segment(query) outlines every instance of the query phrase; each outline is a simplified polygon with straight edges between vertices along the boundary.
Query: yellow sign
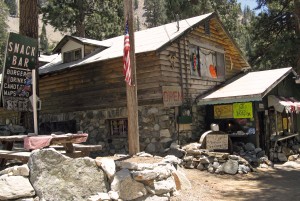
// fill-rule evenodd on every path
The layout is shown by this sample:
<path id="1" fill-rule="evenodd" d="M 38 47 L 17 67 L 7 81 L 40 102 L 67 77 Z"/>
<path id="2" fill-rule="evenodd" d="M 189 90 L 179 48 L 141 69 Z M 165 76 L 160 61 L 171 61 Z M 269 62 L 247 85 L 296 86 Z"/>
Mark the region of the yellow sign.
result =
<path id="1" fill-rule="evenodd" d="M 219 119 L 232 118 L 233 116 L 232 106 L 231 104 L 229 105 L 214 105 L 214 117 L 215 119 Z"/>
<path id="2" fill-rule="evenodd" d="M 283 129 L 286 130 L 288 129 L 288 123 L 287 118 L 283 118 L 282 121 L 283 125 Z"/>
<path id="3" fill-rule="evenodd" d="M 245 103 L 234 103 L 233 106 L 233 117 L 236 118 L 253 118 L 253 111 L 252 104 L 251 102 L 247 102 Z"/>

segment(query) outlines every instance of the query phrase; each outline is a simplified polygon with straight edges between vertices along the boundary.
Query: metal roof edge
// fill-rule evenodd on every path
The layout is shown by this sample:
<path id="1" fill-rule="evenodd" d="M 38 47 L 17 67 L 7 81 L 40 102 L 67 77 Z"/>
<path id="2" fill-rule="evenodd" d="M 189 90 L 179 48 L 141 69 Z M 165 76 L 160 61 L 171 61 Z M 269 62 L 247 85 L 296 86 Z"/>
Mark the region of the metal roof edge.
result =
<path id="1" fill-rule="evenodd" d="M 183 36 L 189 32 L 194 28 L 200 25 L 204 21 L 208 19 L 210 19 L 216 16 L 216 13 L 214 12 L 210 13 L 206 18 L 204 18 L 201 20 L 188 28 L 180 34 L 172 39 L 171 39 L 167 42 L 159 47 L 155 50 L 153 50 L 159 52 L 161 51 L 167 46 L 171 44 L 182 37 Z M 184 19 L 181 21 L 187 20 L 190 18 L 186 18 L 188 19 Z M 164 24 L 163 26 L 165 26 Z M 168 34 L 167 32 L 166 34 Z"/>
<path id="2" fill-rule="evenodd" d="M 258 95 L 251 96 L 233 97 L 225 97 L 221 99 L 220 98 L 216 99 L 217 98 L 212 99 L 202 100 L 198 101 L 197 104 L 199 106 L 208 105 L 223 104 L 230 103 L 243 102 L 247 102 L 262 101 L 262 98 L 261 94 L 256 94 Z"/>
<path id="3" fill-rule="evenodd" d="M 294 71 L 292 67 L 286 67 L 291 69 L 288 70 L 288 71 L 277 80 L 269 87 L 262 93 L 262 97 L 264 97 L 275 87 L 282 81 L 291 73 L 293 73 L 293 71 Z"/>

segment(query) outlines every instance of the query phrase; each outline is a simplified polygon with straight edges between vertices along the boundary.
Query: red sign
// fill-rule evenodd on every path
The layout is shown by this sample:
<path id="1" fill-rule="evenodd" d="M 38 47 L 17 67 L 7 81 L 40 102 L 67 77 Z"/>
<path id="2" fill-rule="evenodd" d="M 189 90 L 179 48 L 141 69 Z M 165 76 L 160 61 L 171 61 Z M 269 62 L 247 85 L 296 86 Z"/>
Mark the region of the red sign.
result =
<path id="1" fill-rule="evenodd" d="M 181 87 L 179 86 L 163 86 L 162 89 L 163 94 L 163 98 L 164 106 L 167 107 L 179 106 L 182 105 L 183 96 L 182 95 Z"/>

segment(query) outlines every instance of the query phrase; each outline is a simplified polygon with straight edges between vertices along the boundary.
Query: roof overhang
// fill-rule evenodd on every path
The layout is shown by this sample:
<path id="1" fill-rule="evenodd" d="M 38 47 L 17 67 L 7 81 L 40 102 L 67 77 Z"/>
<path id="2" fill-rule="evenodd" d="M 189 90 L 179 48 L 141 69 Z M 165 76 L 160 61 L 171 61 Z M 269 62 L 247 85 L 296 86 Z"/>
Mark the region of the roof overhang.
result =
<path id="1" fill-rule="evenodd" d="M 291 67 L 287 67 L 289 68 L 276 69 L 264 71 L 251 72 L 244 75 L 238 78 L 235 77 L 231 80 L 230 80 L 218 89 L 216 89 L 206 94 L 200 96 L 196 99 L 197 105 L 207 105 L 222 104 L 238 102 L 251 102 L 260 101 L 275 87 L 291 73 L 295 73 Z"/>

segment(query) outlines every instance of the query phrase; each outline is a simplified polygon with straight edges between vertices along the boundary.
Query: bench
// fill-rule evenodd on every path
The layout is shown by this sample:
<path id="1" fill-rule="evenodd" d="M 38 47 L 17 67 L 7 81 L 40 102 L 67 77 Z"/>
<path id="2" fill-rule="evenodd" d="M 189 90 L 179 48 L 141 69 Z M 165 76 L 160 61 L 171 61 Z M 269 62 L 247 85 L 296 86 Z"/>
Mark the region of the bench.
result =
<path id="1" fill-rule="evenodd" d="M 6 159 L 13 160 L 18 160 L 22 162 L 23 163 L 27 163 L 30 156 L 31 152 L 21 151 L 12 151 L 4 150 L 0 150 L 0 161 L 1 159 L 8 160 Z"/>
<path id="2" fill-rule="evenodd" d="M 21 162 L 25 164 L 26 163 L 27 163 L 32 152 L 26 151 L 19 151 L 15 150 L 11 151 L 7 150 L 0 150 L 0 169 L 6 165 L 6 161 L 9 160 L 16 160 Z M 66 151 L 60 150 L 58 152 L 69 157 L 74 158 L 83 157 L 88 156 L 86 152 L 80 151 L 75 151 L 72 153 L 66 153 Z"/>
<path id="3" fill-rule="evenodd" d="M 102 145 L 95 145 L 79 144 L 73 144 L 74 150 L 76 151 L 80 151 L 86 155 L 84 156 L 89 156 L 90 152 L 101 151 L 102 149 Z M 64 148 L 64 146 L 60 145 L 51 145 L 50 147 L 55 149 L 58 150 L 63 150 Z"/>

